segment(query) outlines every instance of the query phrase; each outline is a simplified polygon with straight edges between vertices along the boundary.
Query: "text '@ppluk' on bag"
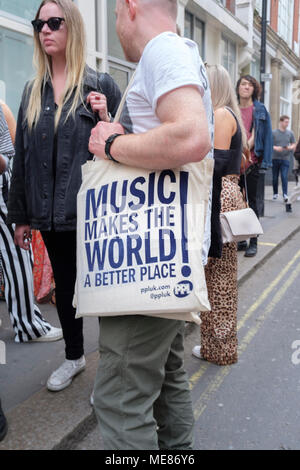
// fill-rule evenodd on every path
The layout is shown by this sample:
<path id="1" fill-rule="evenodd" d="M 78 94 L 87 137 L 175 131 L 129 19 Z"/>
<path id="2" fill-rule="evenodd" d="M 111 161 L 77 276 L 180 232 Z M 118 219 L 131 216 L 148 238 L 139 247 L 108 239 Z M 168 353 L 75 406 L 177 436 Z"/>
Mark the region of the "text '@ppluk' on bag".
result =
<path id="1" fill-rule="evenodd" d="M 213 159 L 206 159 L 199 163 L 189 164 L 177 170 L 149 171 L 127 167 L 107 161 L 89 161 L 83 167 L 83 181 L 77 199 L 78 220 L 77 229 L 77 280 L 74 301 L 77 308 L 77 317 L 88 316 L 106 316 L 136 314 L 148 315 L 166 318 L 200 321 L 198 315 L 191 313 L 209 309 L 202 257 L 203 236 L 209 198 L 213 164 Z"/>

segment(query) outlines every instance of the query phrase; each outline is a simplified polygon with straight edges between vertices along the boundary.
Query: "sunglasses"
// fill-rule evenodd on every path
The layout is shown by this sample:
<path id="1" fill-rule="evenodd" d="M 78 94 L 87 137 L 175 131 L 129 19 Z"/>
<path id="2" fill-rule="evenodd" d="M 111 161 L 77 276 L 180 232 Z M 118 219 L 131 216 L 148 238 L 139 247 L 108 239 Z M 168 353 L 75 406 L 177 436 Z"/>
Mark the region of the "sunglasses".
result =
<path id="1" fill-rule="evenodd" d="M 64 18 L 56 17 L 52 17 L 45 21 L 38 19 L 34 20 L 31 22 L 35 31 L 39 34 L 42 30 L 45 24 L 47 24 L 51 31 L 55 31 L 59 30 L 60 26 L 63 21 L 65 21 Z"/>

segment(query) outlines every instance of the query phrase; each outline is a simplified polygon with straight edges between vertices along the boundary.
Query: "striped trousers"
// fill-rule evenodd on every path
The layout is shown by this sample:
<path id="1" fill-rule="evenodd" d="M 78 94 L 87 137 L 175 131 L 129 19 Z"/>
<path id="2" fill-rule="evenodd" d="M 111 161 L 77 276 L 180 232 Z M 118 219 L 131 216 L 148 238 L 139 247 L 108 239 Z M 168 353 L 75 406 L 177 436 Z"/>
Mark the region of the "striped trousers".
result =
<path id="1" fill-rule="evenodd" d="M 5 289 L 5 298 L 10 318 L 15 334 L 15 340 L 17 343 L 26 342 L 44 335 L 49 331 L 51 327 L 49 323 L 43 318 L 39 309 L 34 302 L 33 275 L 33 267 L 32 252 L 23 250 L 16 246 L 14 242 L 14 226 L 6 225 L 7 209 L 4 194 L 7 190 L 7 179 L 6 175 L 0 175 L 0 247 Z"/>

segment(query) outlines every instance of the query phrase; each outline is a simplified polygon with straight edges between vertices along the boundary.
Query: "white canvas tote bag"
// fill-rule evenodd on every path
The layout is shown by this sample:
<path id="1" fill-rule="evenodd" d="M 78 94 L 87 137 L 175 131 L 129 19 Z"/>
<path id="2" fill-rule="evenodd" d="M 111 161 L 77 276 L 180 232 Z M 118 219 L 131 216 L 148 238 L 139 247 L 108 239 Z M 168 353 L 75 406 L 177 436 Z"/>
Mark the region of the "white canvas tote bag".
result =
<path id="1" fill-rule="evenodd" d="M 77 197 L 77 278 L 74 301 L 77 311 L 76 317 L 91 316 L 113 316 L 137 314 L 200 322 L 197 312 L 210 309 L 207 293 L 202 256 L 202 248 L 205 223 L 208 207 L 214 162 L 212 158 L 207 158 L 200 162 L 188 164 L 180 168 L 161 171 L 139 169 L 130 167 L 107 160 L 88 161 L 82 168 L 82 184 Z"/>

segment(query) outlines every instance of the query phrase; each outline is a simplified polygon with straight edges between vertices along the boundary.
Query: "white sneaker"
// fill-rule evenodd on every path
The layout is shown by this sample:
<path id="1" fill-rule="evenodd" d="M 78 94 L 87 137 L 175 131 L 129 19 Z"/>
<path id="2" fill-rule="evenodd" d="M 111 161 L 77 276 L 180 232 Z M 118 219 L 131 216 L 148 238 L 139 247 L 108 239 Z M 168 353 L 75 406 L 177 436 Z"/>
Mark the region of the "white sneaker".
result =
<path id="1" fill-rule="evenodd" d="M 273 200 L 277 200 L 279 196 L 278 194 L 274 194 L 273 196 Z"/>
<path id="2" fill-rule="evenodd" d="M 51 326 L 51 329 L 44 335 L 38 338 L 33 339 L 29 342 L 51 342 L 61 340 L 63 337 L 62 329 Z"/>
<path id="3" fill-rule="evenodd" d="M 55 371 L 51 375 L 47 382 L 47 386 L 48 390 L 53 391 L 60 391 L 67 387 L 71 384 L 73 377 L 85 369 L 86 363 L 85 358 L 83 355 L 80 359 L 76 360 L 65 360 L 63 364 Z"/>
<path id="4" fill-rule="evenodd" d="M 284 194 L 283 197 L 285 203 L 288 202 L 288 195 Z"/>
<path id="5" fill-rule="evenodd" d="M 192 353 L 195 357 L 199 358 L 203 357 L 201 355 L 201 346 L 199 345 L 197 345 L 193 348 Z"/>

